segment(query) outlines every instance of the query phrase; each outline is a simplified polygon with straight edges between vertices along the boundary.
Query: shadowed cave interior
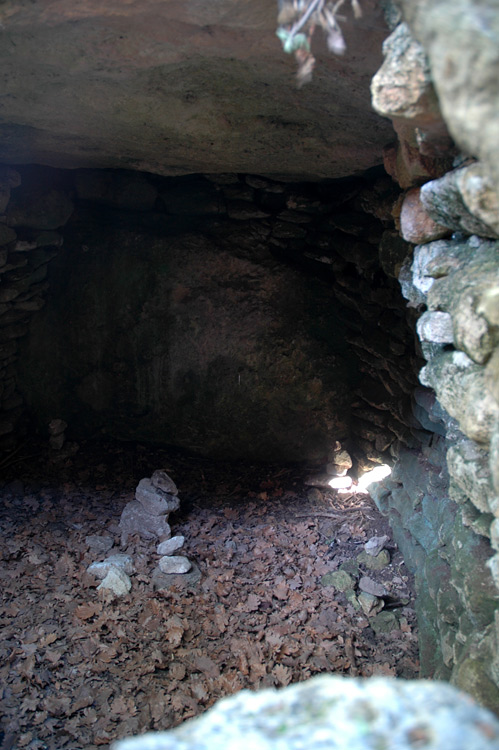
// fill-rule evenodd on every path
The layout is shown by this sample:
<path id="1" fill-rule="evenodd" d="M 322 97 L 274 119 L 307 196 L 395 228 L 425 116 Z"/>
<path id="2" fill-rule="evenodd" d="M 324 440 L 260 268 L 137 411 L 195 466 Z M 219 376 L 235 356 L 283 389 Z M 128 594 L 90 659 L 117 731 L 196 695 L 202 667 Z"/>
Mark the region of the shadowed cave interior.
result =
<path id="1" fill-rule="evenodd" d="M 28 747 L 50 746 L 49 734 L 60 747 L 173 726 L 235 690 L 287 684 L 320 672 L 417 676 L 419 669 L 414 583 L 386 521 L 357 481 L 370 469 L 393 464 L 400 450 L 419 452 L 438 438 L 421 424 L 413 396 L 420 361 L 407 307 L 396 278 L 408 248 L 394 230 L 389 210 L 399 191 L 380 169 L 358 177 L 312 183 L 281 182 L 255 175 L 192 175 L 174 179 L 122 171 L 62 170 L 20 166 L 8 211 L 17 236 L 9 251 L 4 296 L 14 300 L 5 312 L 3 350 L 15 364 L 15 388 L 3 392 L 3 557 L 9 564 L 6 607 L 8 653 L 15 653 L 16 638 L 21 641 L 20 656 L 5 668 L 5 726 L 20 732 Z M 187 574 L 162 575 L 155 541 L 120 529 L 120 515 L 140 480 L 164 468 L 178 485 L 182 505 L 169 520 L 172 535 L 185 537 L 184 552 L 192 566 Z M 113 553 L 131 556 L 133 588 L 123 600 L 96 589 L 101 581 L 86 568 Z M 143 625 L 140 664 L 133 655 L 138 623 Z M 368 556 L 363 547 L 373 538 L 382 540 L 376 556 Z M 64 685 L 67 704 L 57 694 L 57 684 Z"/>

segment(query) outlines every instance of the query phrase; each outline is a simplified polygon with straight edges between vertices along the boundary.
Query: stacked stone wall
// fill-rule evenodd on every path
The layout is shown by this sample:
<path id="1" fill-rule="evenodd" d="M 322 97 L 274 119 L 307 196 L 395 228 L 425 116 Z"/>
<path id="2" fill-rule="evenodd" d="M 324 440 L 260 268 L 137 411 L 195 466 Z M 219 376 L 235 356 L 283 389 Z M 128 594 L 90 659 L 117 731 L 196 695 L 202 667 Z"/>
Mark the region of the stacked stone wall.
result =
<path id="1" fill-rule="evenodd" d="M 114 437 L 177 445 L 209 455 L 328 462 L 328 448 L 339 439 L 351 451 L 360 472 L 397 456 L 401 446 L 414 447 L 431 436 L 412 414 L 411 400 L 421 359 L 415 352 L 411 310 L 405 310 L 396 278 L 409 246 L 394 233 L 390 208 L 399 191 L 384 174 L 319 183 L 285 183 L 252 175 L 227 174 L 170 178 L 112 170 L 80 170 L 59 175 L 76 207 L 64 230 L 64 248 L 52 266 L 48 304 L 30 325 L 30 336 L 23 340 L 18 379 L 37 428 L 44 434 L 51 419 L 63 419 L 76 439 L 103 429 Z"/>
<path id="2" fill-rule="evenodd" d="M 47 276 L 49 263 L 58 253 L 62 244 L 62 236 L 59 231 L 68 220 L 73 210 L 73 205 L 67 190 L 61 190 L 53 179 L 56 172 L 49 170 L 43 170 L 44 179 L 41 183 L 36 168 L 23 186 L 20 172 L 8 166 L 0 167 L 0 447 L 6 451 L 15 448 L 21 435 L 26 433 L 27 427 L 24 400 L 18 389 L 17 367 L 20 340 L 28 334 L 30 320 L 44 305 L 48 285 Z"/>
<path id="3" fill-rule="evenodd" d="M 450 680 L 496 712 L 499 708 L 499 351 L 499 201 L 486 165 L 463 153 L 448 139 L 433 86 L 431 66 L 423 49 L 404 22 L 399 25 L 385 44 L 386 63 L 372 81 L 373 107 L 393 120 L 399 140 L 385 150 L 385 168 L 405 191 L 394 213 L 403 239 L 415 245 L 399 276 L 403 294 L 418 317 L 416 330 L 426 364 L 420 371 L 413 412 L 423 426 L 435 433 L 431 441 L 416 450 L 402 451 L 391 477 L 373 491 L 377 504 L 389 518 L 407 562 L 415 572 L 418 595 L 422 675 Z"/>

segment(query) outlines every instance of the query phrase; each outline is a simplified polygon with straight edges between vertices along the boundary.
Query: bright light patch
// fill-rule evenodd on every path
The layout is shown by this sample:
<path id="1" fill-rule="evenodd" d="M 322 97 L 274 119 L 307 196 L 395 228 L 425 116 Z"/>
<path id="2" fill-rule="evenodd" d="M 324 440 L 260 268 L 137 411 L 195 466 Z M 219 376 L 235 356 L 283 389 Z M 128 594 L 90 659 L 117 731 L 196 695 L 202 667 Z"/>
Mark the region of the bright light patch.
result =
<path id="1" fill-rule="evenodd" d="M 346 489 L 350 488 L 352 484 L 352 478 L 347 475 L 345 476 L 340 476 L 332 478 L 329 482 L 329 486 L 335 489 L 340 489 L 338 490 Z"/>
<path id="2" fill-rule="evenodd" d="M 367 493 L 367 486 L 373 483 L 379 482 L 383 479 L 391 474 L 391 468 L 387 465 L 381 465 L 364 474 L 358 481 L 357 492 L 362 492 Z"/>

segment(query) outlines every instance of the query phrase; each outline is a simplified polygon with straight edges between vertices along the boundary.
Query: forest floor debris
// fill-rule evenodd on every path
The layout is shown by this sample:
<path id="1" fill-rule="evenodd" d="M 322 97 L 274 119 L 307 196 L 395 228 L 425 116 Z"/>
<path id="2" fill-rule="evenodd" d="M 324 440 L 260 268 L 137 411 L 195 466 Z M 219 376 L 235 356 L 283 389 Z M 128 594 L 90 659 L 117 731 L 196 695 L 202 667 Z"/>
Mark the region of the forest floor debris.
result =
<path id="1" fill-rule="evenodd" d="M 1 749 L 56 750 L 93 750 L 123 736 L 170 728 L 206 710 L 219 698 L 245 688 L 280 687 L 323 672 L 360 676 L 392 675 L 410 678 L 418 677 L 418 653 L 413 584 L 385 521 L 368 495 L 342 495 L 332 490 L 308 498 L 304 469 L 216 462 L 138 445 L 88 443 L 73 455 L 28 446 L 5 465 L 0 507 L 0 584 L 2 591 L 0 621 Z M 181 508 L 170 517 L 172 533 L 185 537 L 183 549 L 194 565 L 189 574 L 165 576 L 159 572 L 156 542 L 131 536 L 122 547 L 118 524 L 123 507 L 132 499 L 138 481 L 158 468 L 165 469 L 179 487 Z M 132 591 L 118 599 L 98 588 L 100 580 L 86 571 L 91 562 L 119 553 L 133 557 Z M 365 543 L 374 537 L 387 536 L 382 550 L 391 562 L 376 569 L 366 565 Z M 333 572 L 345 573 L 351 583 L 342 590 L 330 580 Z"/>

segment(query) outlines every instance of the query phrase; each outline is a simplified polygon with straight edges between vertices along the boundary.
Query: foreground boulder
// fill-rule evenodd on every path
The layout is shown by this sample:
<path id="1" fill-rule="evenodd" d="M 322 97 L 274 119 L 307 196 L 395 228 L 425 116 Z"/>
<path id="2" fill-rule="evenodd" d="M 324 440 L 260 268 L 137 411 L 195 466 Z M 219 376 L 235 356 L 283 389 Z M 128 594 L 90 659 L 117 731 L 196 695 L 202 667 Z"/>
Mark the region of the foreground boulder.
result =
<path id="1" fill-rule="evenodd" d="M 186 722 L 175 730 L 161 733 L 151 733 L 113 743 L 111 750 L 230 750 L 237 748 L 248 750 L 327 750 L 370 750 L 375 747 L 387 750 L 414 750 L 417 746 L 429 750 L 492 750 L 499 746 L 499 722 L 491 713 L 474 703 L 471 698 L 445 683 L 422 681 L 406 681 L 386 678 L 354 679 L 325 675 L 279 690 L 265 690 L 255 693 L 244 691 L 221 701 L 200 718 Z"/>

